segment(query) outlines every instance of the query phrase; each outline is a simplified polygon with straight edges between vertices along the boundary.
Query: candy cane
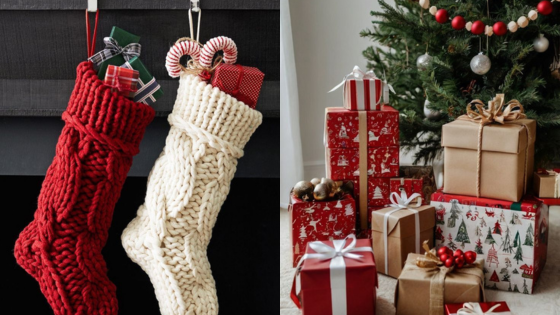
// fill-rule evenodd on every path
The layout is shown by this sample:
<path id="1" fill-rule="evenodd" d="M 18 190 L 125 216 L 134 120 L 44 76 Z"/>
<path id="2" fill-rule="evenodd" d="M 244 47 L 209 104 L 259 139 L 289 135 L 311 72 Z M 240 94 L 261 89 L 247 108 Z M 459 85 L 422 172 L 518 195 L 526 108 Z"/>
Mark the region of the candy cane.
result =
<path id="1" fill-rule="evenodd" d="M 223 50 L 224 54 L 223 59 L 224 63 L 229 64 L 234 64 L 237 59 L 237 48 L 235 42 L 231 39 L 224 36 L 220 36 L 215 38 L 210 39 L 204 46 L 201 51 L 200 61 L 200 65 L 205 68 L 209 68 L 212 66 L 212 62 L 213 58 L 217 51 Z"/>
<path id="2" fill-rule="evenodd" d="M 189 55 L 193 59 L 195 63 L 199 61 L 201 50 L 200 46 L 198 42 L 187 40 L 183 40 L 175 43 L 171 48 L 167 55 L 166 60 L 166 66 L 168 73 L 170 77 L 175 78 L 179 77 L 182 69 L 180 63 L 180 58 L 185 55 Z"/>

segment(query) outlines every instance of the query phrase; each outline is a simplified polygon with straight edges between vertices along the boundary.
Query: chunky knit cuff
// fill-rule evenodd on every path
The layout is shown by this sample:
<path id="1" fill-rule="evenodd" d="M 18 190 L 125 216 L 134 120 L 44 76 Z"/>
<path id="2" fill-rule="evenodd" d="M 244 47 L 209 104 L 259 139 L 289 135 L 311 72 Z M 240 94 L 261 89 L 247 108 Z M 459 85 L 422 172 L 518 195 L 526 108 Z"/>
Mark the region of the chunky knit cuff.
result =
<path id="1" fill-rule="evenodd" d="M 147 105 L 135 102 L 123 96 L 111 91 L 110 87 L 104 85 L 102 81 L 98 78 L 91 62 L 82 62 L 77 68 L 77 74 L 76 83 L 67 108 L 62 118 L 68 123 L 73 125 L 82 132 L 88 133 L 89 137 L 104 139 L 111 143 L 116 143 L 122 147 L 128 147 L 127 153 L 136 154 L 146 127 L 153 120 L 155 113 L 154 109 Z"/>
<path id="2" fill-rule="evenodd" d="M 262 114 L 239 101 L 235 98 L 206 83 L 201 81 L 200 77 L 182 73 L 176 102 L 173 109 L 172 115 L 176 115 L 183 120 L 223 140 L 240 149 L 243 149 L 253 133 L 262 122 Z"/>

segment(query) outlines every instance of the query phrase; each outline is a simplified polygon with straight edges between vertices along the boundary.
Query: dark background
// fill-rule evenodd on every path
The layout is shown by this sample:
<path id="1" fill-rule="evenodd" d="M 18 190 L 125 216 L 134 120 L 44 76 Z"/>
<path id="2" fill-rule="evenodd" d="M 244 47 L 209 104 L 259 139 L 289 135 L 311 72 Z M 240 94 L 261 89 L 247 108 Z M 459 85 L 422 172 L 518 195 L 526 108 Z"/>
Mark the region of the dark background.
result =
<path id="1" fill-rule="evenodd" d="M 233 179 L 230 193 L 220 212 L 208 250 L 208 254 L 217 288 L 220 314 L 277 314 L 277 294 L 279 286 L 278 270 L 279 258 L 276 250 L 279 243 L 277 208 L 276 199 L 270 196 L 271 192 L 279 190 L 279 181 L 275 179 L 240 179 Z M 52 310 L 40 290 L 38 283 L 17 264 L 13 255 L 13 247 L 20 232 L 33 218 L 43 177 L 0 176 L 1 198 L 3 202 L 3 226 L 1 242 L 1 259 L 4 273 L 2 284 L 5 293 L 2 297 L 2 313 L 12 315 L 35 315 L 52 314 Z M 126 181 L 120 198 L 116 206 L 107 244 L 103 252 L 109 271 L 109 278 L 116 284 L 119 303 L 119 315 L 149 315 L 160 314 L 158 305 L 153 288 L 146 273 L 129 259 L 122 246 L 120 239 L 122 231 L 135 216 L 138 208 L 144 201 L 147 179 L 129 177 Z"/>

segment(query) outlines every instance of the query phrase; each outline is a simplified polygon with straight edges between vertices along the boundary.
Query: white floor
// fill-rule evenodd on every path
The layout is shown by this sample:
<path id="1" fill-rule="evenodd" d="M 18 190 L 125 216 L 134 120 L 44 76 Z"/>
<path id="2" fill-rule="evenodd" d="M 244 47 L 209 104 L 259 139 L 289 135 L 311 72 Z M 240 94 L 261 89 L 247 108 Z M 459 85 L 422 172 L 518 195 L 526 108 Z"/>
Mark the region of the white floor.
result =
<path id="1" fill-rule="evenodd" d="M 550 212 L 550 227 L 548 257 L 546 266 L 538 281 L 533 295 L 493 290 L 486 290 L 486 297 L 488 301 L 506 301 L 514 315 L 560 315 L 560 207 L 551 207 Z M 294 270 L 291 266 L 290 242 L 287 211 L 280 208 L 280 315 L 300 315 L 301 313 L 294 305 L 290 299 L 289 293 L 291 288 Z M 396 284 L 396 280 L 387 276 L 379 275 L 379 287 L 377 293 L 377 306 L 376 315 L 392 315 L 396 313 L 393 304 L 394 291 Z"/>

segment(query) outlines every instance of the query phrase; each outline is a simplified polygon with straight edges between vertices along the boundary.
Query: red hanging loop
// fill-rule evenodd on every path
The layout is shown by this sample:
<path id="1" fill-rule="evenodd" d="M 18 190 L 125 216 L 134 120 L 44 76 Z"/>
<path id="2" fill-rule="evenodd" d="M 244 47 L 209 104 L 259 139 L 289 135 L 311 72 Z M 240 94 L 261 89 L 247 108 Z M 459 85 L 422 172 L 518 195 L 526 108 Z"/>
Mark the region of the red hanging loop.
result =
<path id="1" fill-rule="evenodd" d="M 92 56 L 94 54 L 95 50 L 95 42 L 97 31 L 98 20 L 99 14 L 99 10 L 96 11 L 95 23 L 93 36 L 90 43 L 90 29 L 88 11 L 86 8 L 86 24 L 87 44 L 87 48 L 88 58 Z"/>

